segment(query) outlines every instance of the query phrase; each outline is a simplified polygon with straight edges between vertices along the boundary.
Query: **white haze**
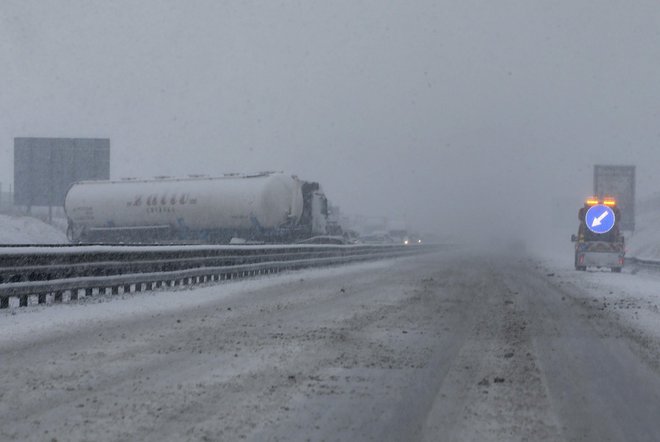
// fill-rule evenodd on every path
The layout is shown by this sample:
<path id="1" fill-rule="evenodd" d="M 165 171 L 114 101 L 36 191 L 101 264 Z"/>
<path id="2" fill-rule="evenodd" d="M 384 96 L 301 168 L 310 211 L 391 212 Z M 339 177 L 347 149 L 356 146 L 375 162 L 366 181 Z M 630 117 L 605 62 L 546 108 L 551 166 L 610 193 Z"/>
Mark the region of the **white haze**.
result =
<path id="1" fill-rule="evenodd" d="M 0 180 L 5 187 L 12 182 L 14 136 L 111 137 L 111 177 L 284 170 L 321 182 L 330 198 L 346 212 L 402 218 L 416 228 L 466 236 L 476 231 L 501 238 L 544 234 L 565 221 L 572 223 L 579 203 L 591 190 L 593 164 L 637 164 L 639 195 L 644 196 L 660 190 L 660 5 L 657 1 L 571 0 L 547 1 L 237 1 L 4 1 L 0 5 L 0 116 Z"/>

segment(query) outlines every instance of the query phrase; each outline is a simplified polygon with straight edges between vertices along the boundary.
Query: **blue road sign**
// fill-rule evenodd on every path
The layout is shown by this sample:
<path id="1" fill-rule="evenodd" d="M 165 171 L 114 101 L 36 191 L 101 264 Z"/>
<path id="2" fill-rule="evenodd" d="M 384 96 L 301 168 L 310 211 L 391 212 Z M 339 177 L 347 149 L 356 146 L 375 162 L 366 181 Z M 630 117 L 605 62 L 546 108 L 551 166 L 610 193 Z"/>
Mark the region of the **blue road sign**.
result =
<path id="1" fill-rule="evenodd" d="M 597 204 L 589 208 L 585 216 L 585 221 L 588 229 L 597 234 L 603 234 L 609 232 L 613 227 L 616 221 L 614 211 L 609 207 L 601 204 Z"/>

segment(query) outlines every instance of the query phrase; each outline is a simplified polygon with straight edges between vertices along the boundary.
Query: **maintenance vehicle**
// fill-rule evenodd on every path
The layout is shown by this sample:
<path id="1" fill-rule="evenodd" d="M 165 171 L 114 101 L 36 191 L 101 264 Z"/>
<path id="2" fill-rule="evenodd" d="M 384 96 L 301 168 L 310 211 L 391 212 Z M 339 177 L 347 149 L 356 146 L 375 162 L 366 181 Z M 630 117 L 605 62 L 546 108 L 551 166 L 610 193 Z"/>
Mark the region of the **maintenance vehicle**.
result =
<path id="1" fill-rule="evenodd" d="M 584 271 L 589 267 L 608 268 L 613 272 L 620 272 L 624 264 L 625 254 L 625 242 L 619 228 L 621 221 L 621 213 L 614 198 L 607 197 L 600 199 L 595 196 L 587 199 L 584 205 L 578 212 L 578 218 L 580 222 L 577 235 L 572 235 L 571 239 L 575 244 L 575 270 Z"/>

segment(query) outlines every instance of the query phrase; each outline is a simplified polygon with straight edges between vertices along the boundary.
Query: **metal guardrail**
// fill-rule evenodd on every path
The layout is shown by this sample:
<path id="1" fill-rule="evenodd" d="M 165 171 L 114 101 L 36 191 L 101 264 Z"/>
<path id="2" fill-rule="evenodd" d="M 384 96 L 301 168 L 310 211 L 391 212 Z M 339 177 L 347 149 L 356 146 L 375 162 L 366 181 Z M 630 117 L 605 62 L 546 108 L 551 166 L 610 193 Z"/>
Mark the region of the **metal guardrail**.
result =
<path id="1" fill-rule="evenodd" d="M 0 284 L 14 282 L 47 280 L 93 276 L 108 276 L 129 273 L 151 273 L 182 270 L 201 267 L 218 267 L 270 261 L 282 261 L 337 256 L 345 253 L 334 250 L 296 250 L 284 251 L 275 249 L 254 254 L 247 254 L 243 251 L 229 250 L 219 250 L 188 252 L 118 252 L 106 251 L 102 252 L 75 254 L 63 254 L 40 256 L 30 256 L 5 267 L 0 267 Z M 359 250 L 349 250 L 353 254 L 366 252 Z M 0 255 L 0 264 L 3 260 Z"/>
<path id="2" fill-rule="evenodd" d="M 100 293 L 123 293 L 241 278 L 303 268 L 321 266 L 415 254 L 437 250 L 435 246 L 295 246 L 230 247 L 222 246 L 210 246 L 142 247 L 84 247 L 61 249 L 54 251 L 41 247 L 31 253 L 16 249 L 10 252 L 0 249 L 0 290 L 0 309 L 9 307 L 11 298 L 17 298 L 19 306 L 42 303 L 62 302 Z"/>
<path id="3" fill-rule="evenodd" d="M 626 264 L 630 264 L 639 265 L 652 268 L 660 268 L 660 261 L 656 260 L 638 259 L 640 258 L 632 257 L 625 257 L 625 262 Z"/>

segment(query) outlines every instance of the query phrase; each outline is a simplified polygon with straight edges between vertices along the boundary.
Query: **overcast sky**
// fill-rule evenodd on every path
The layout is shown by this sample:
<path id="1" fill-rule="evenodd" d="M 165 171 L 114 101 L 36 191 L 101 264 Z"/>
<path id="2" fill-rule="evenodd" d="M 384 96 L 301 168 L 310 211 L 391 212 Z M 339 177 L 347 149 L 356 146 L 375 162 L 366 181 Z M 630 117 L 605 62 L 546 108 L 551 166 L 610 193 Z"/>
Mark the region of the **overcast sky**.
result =
<path id="1" fill-rule="evenodd" d="M 497 220 L 492 228 L 514 230 L 548 216 L 548 202 L 576 199 L 570 217 L 591 189 L 593 164 L 635 164 L 638 168 L 638 193 L 643 196 L 660 190 L 660 3 L 654 0 L 401 1 L 48 1 L 0 1 L 0 181 L 6 186 L 13 181 L 13 137 L 26 136 L 110 137 L 112 177 L 283 170 L 322 183 L 329 198 L 346 212 L 401 217 L 419 229 L 478 227 L 484 217 Z"/>

